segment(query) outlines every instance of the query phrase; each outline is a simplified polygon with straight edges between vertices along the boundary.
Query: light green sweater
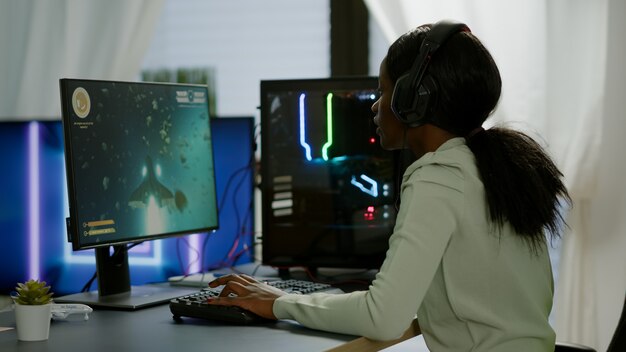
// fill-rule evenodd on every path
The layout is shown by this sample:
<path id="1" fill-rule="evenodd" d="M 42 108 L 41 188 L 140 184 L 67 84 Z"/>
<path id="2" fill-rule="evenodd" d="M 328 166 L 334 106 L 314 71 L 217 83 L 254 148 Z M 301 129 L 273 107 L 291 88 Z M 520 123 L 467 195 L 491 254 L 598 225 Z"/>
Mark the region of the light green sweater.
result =
<path id="1" fill-rule="evenodd" d="M 554 350 L 555 334 L 548 321 L 553 295 L 553 280 L 547 248 L 539 253 L 532 253 L 507 224 L 501 230 L 489 220 L 483 185 L 479 177 L 474 157 L 462 137 L 445 142 L 436 152 L 428 153 L 408 167 L 403 177 L 400 208 L 385 260 L 369 290 L 343 294 L 285 295 L 276 300 L 273 310 L 278 319 L 293 319 L 310 328 L 363 336 L 377 340 L 387 340 L 399 337 L 406 329 L 416 314 L 425 340 L 431 351 L 550 351 Z"/>

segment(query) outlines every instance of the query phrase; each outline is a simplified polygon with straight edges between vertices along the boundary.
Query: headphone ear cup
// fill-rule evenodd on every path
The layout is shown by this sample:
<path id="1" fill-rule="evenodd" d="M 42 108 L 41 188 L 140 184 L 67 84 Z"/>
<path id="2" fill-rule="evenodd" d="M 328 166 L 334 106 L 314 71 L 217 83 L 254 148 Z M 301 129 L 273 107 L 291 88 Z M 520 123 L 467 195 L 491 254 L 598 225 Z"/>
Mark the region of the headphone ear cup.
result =
<path id="1" fill-rule="evenodd" d="M 437 88 L 436 82 L 430 75 L 426 76 L 416 90 L 413 90 L 408 81 L 408 74 L 397 79 L 392 98 L 392 109 L 399 120 L 411 127 L 417 127 L 427 122 L 427 117 L 430 111 L 432 105 L 436 102 Z"/>
<path id="2" fill-rule="evenodd" d="M 429 120 L 432 108 L 436 104 L 437 98 L 437 84 L 433 77 L 428 74 L 423 80 L 421 85 L 418 88 L 416 94 L 415 112 L 414 117 L 411 121 L 406 121 L 413 127 L 415 127 L 425 123 Z"/>
<path id="3" fill-rule="evenodd" d="M 392 110 L 396 116 L 401 122 L 405 123 L 409 120 L 414 101 L 415 95 L 411 88 L 410 79 L 409 75 L 405 74 L 397 79 L 392 96 L 391 106 Z"/>

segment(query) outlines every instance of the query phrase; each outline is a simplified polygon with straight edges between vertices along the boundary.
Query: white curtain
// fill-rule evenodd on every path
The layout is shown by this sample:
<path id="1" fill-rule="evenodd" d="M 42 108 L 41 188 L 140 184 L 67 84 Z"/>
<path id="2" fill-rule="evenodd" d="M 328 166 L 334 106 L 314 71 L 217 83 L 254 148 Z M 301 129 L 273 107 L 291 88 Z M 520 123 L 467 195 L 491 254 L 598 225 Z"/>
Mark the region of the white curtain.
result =
<path id="1" fill-rule="evenodd" d="M 389 43 L 408 30 L 422 24 L 447 18 L 465 22 L 491 52 L 499 66 L 503 80 L 502 98 L 490 124 L 503 122 L 530 133 L 546 146 L 565 174 L 565 180 L 575 203 L 567 218 L 569 226 L 563 239 L 555 301 L 554 322 L 558 340 L 581 343 L 603 350 L 608 346 L 621 311 L 626 290 L 626 236 L 625 203 L 622 176 L 626 171 L 625 142 L 617 133 L 626 130 L 624 119 L 626 80 L 623 63 L 626 58 L 626 45 L 624 40 L 626 7 L 621 0 L 534 0 L 516 1 L 474 0 L 364 0 Z"/>
<path id="2" fill-rule="evenodd" d="M 59 78 L 79 78 L 129 80 L 137 79 L 140 65 L 151 39 L 163 5 L 163 0 L 51 0 L 47 1 L 29 0 L 0 0 L 0 119 L 58 119 L 60 115 Z"/>

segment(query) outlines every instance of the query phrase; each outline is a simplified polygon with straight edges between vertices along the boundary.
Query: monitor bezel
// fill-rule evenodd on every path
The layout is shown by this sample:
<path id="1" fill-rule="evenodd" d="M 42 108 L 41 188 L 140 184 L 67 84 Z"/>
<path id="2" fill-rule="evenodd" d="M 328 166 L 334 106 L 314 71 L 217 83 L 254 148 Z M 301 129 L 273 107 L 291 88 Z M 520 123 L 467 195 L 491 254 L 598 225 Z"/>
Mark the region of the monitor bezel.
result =
<path id="1" fill-rule="evenodd" d="M 68 240 L 72 243 L 73 251 L 94 248 L 96 256 L 96 276 L 98 280 L 98 294 L 84 292 L 57 298 L 58 302 L 76 302 L 104 308 L 131 310 L 148 307 L 159 304 L 167 303 L 170 299 L 186 294 L 179 288 L 174 288 L 167 285 L 155 285 L 131 286 L 128 252 L 133 243 L 138 243 L 160 239 L 213 231 L 219 228 L 219 215 L 215 169 L 211 167 L 214 196 L 214 213 L 215 223 L 211 226 L 167 232 L 145 236 L 110 239 L 95 243 L 87 244 L 81 242 L 77 222 L 77 196 L 75 178 L 75 172 L 76 168 L 72 145 L 72 117 L 70 95 L 68 88 L 68 84 L 77 82 L 119 84 L 126 85 L 152 85 L 200 88 L 204 89 L 208 95 L 208 88 L 202 85 L 170 83 L 140 82 L 63 78 L 59 82 L 60 90 L 64 139 L 66 175 L 68 194 L 69 217 L 66 221 L 68 232 Z M 208 98 L 206 102 L 207 127 L 211 137 L 210 111 Z M 209 138 L 212 163 L 214 164 L 214 153 L 212 143 L 212 138 Z"/>
<path id="2" fill-rule="evenodd" d="M 78 227 L 76 210 L 77 198 L 76 186 L 74 178 L 76 166 L 74 163 L 74 158 L 72 145 L 71 110 L 71 102 L 66 88 L 69 82 L 105 83 L 162 86 L 188 87 L 205 89 L 208 97 L 208 89 L 206 85 L 157 82 L 145 82 L 123 81 L 88 79 L 63 78 L 59 81 L 61 93 L 61 119 L 63 127 L 64 139 L 64 151 L 68 197 L 69 213 L 69 217 L 66 221 L 68 232 L 68 240 L 72 245 L 74 251 L 90 249 L 95 249 L 101 247 L 117 246 L 159 239 L 188 235 L 196 233 L 205 233 L 210 232 L 219 228 L 219 209 L 217 209 L 217 199 L 216 202 L 215 217 L 216 221 L 214 226 L 189 229 L 183 231 L 169 232 L 138 237 L 122 239 L 107 240 L 96 243 L 83 243 L 80 238 Z M 214 168 L 212 177 L 214 190 L 218 189 L 217 188 Z M 212 116 L 208 115 L 207 121 L 209 130 L 211 129 L 210 120 Z M 211 145 L 211 159 L 215 157 L 213 148 Z M 207 100 L 207 114 L 209 113 L 208 98 Z"/>

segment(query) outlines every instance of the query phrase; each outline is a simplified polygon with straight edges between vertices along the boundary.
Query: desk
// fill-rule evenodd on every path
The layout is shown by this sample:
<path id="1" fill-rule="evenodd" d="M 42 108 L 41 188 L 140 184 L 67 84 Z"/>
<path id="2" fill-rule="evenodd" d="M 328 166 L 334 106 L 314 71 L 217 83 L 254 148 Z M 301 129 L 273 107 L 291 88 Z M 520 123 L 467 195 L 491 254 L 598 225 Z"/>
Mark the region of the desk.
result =
<path id="1" fill-rule="evenodd" d="M 336 347 L 355 339 L 356 336 L 329 333 L 306 328 L 292 321 L 282 321 L 255 326 L 240 326 L 184 317 L 182 323 L 177 323 L 173 320 L 168 304 L 132 311 L 94 309 L 88 321 L 51 321 L 49 340 L 38 342 L 18 342 L 15 330 L 0 332 L 0 352 L 21 351 L 60 351 L 65 352 L 86 350 L 91 352 L 160 351 L 201 352 L 214 351 L 232 352 L 245 351 L 255 352 L 274 351 L 321 351 Z M 217 270 L 221 274 L 241 272 L 267 277 L 277 277 L 276 270 L 255 264 L 245 264 L 233 269 Z M 14 311 L 0 312 L 0 326 L 15 326 Z"/>
<path id="2" fill-rule="evenodd" d="M 52 321 L 49 340 L 38 342 L 18 342 L 15 330 L 0 332 L 0 352 L 23 351 L 60 351 L 65 352 L 85 350 L 92 352 L 159 351 L 201 352 L 212 351 L 234 352 L 243 351 L 256 352 L 273 351 L 323 351 L 341 346 L 348 342 L 345 351 L 365 351 L 371 345 L 370 350 L 376 350 L 415 335 L 412 333 L 394 342 L 380 343 L 371 343 L 355 336 L 330 333 L 306 328 L 293 321 L 282 321 L 255 326 L 240 326 L 184 317 L 182 323 L 177 323 L 173 320 L 168 304 L 131 311 L 125 311 L 94 309 L 88 321 Z M 238 272 L 268 278 L 277 277 L 278 273 L 275 269 L 251 263 L 215 271 L 219 274 Z M 353 273 L 349 271 L 340 276 L 331 270 L 332 277 L 345 279 L 347 283 L 339 286 L 347 292 L 366 287 L 360 280 L 370 281 L 376 273 L 371 271 Z M 15 326 L 14 311 L 0 312 L 0 326 Z M 291 273 L 292 277 L 298 279 L 306 279 L 306 273 L 296 271 Z M 357 277 L 356 283 L 351 282 Z"/>
<path id="3" fill-rule="evenodd" d="M 162 305 L 133 311 L 94 310 L 88 321 L 51 321 L 49 340 L 37 342 L 18 342 L 15 330 L 0 332 L 0 352 L 21 351 L 60 351 L 64 352 L 85 350 L 90 352 L 159 351 L 201 352 L 214 351 L 234 352 L 239 351 L 321 351 L 338 346 L 355 338 L 354 336 L 328 333 L 305 328 L 294 322 L 284 321 L 256 326 L 236 326 L 185 317 L 181 324 L 173 321 L 168 305 Z M 0 312 L 0 326 L 15 326 L 14 312 L 10 311 Z"/>

